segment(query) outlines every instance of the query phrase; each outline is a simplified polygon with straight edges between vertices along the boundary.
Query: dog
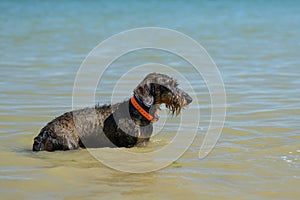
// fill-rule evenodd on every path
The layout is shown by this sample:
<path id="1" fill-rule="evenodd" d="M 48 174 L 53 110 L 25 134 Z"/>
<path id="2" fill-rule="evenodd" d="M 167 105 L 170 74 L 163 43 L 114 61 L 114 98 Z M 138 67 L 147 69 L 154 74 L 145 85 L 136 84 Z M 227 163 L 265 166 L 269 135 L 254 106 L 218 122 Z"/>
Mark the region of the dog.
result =
<path id="1" fill-rule="evenodd" d="M 81 148 L 119 147 L 124 147 L 129 148 L 141 144 L 146 144 L 150 139 L 153 129 L 153 125 L 158 119 L 158 113 L 161 103 L 165 105 L 172 115 L 178 115 L 183 107 L 187 106 L 192 102 L 192 98 L 185 92 L 178 88 L 178 84 L 176 80 L 164 74 L 156 73 L 149 73 L 133 91 L 133 95 L 130 99 L 123 102 L 111 105 L 96 106 L 91 108 L 85 108 L 78 110 L 68 112 L 56 118 L 47 124 L 34 139 L 32 151 L 40 151 L 71 150 Z"/>

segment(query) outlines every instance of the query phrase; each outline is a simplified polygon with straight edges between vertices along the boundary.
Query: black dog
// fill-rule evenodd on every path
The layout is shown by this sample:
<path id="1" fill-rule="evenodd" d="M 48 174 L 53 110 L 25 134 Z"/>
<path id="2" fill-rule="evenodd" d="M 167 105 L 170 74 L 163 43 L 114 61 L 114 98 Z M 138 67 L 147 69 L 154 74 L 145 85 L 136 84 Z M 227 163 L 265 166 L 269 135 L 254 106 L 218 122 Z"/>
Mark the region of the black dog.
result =
<path id="1" fill-rule="evenodd" d="M 148 142 L 153 130 L 153 124 L 157 119 L 157 112 L 161 104 L 165 104 L 172 114 L 178 115 L 183 107 L 192 102 L 192 98 L 186 93 L 177 87 L 178 85 L 176 81 L 167 75 L 156 73 L 150 73 L 134 90 L 134 95 L 129 100 L 113 105 L 96 106 L 93 108 L 86 108 L 65 113 L 48 123 L 40 132 L 38 136 L 34 138 L 33 151 L 47 150 L 48 151 L 76 149 L 80 147 L 84 148 L 93 147 L 132 147 L 137 144 Z"/>

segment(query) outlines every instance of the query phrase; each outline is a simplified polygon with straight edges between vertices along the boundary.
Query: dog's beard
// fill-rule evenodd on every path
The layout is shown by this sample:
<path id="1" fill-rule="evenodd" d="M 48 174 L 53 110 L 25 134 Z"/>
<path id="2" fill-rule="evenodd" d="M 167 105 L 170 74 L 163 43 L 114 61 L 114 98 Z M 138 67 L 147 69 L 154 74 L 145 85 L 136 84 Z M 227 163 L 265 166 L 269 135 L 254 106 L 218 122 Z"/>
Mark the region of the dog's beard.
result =
<path id="1" fill-rule="evenodd" d="M 176 116 L 180 114 L 181 110 L 182 109 L 181 104 L 166 104 L 166 108 L 169 110 L 172 115 L 175 115 L 176 113 Z"/>

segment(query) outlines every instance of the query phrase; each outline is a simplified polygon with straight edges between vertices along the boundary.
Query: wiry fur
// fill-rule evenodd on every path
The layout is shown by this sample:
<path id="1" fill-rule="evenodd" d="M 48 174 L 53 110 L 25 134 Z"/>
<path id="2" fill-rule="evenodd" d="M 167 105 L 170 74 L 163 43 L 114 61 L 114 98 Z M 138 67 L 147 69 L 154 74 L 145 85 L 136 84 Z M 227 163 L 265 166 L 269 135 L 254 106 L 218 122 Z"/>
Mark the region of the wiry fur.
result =
<path id="1" fill-rule="evenodd" d="M 129 100 L 123 102 L 112 105 L 96 106 L 93 108 L 86 108 L 65 113 L 48 123 L 40 132 L 38 136 L 34 138 L 33 151 L 48 150 L 46 151 L 67 150 L 90 147 L 131 147 L 137 144 L 148 142 L 153 130 L 153 122 L 149 121 L 136 110 Z M 151 115 L 155 116 L 158 109 L 161 104 L 165 104 L 172 114 L 178 115 L 183 107 L 189 104 L 193 100 L 189 95 L 177 87 L 178 85 L 176 81 L 167 75 L 156 73 L 150 73 L 134 90 L 134 96 L 139 104 Z"/>

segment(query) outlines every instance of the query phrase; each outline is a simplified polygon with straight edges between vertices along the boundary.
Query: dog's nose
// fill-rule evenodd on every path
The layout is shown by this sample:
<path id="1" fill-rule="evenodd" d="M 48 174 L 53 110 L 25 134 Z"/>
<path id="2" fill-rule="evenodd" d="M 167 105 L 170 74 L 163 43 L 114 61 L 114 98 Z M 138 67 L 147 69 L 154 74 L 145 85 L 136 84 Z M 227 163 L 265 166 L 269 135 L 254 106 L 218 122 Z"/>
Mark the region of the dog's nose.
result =
<path id="1" fill-rule="evenodd" d="M 187 94 L 185 94 L 185 99 L 187 102 L 187 104 L 190 104 L 191 103 L 193 99 Z"/>
<path id="2" fill-rule="evenodd" d="M 183 92 L 184 99 L 186 103 L 186 105 L 190 104 L 193 100 L 191 96 L 190 98 L 190 94 L 189 96 L 186 92 Z"/>

